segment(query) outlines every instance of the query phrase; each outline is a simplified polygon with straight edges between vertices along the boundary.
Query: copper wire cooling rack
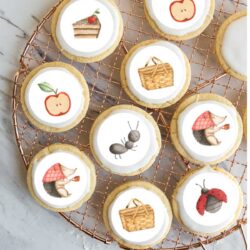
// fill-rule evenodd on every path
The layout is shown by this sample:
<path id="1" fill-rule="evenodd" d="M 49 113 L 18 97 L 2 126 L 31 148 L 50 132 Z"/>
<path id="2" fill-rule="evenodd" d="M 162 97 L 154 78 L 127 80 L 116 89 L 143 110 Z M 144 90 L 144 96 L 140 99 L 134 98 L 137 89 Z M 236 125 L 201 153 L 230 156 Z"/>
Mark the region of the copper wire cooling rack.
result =
<path id="1" fill-rule="evenodd" d="M 150 182 L 162 189 L 170 198 L 177 181 L 188 171 L 196 166 L 190 164 L 180 157 L 171 144 L 169 136 L 169 125 L 173 112 L 178 104 L 166 109 L 160 110 L 145 109 L 153 115 L 161 130 L 163 146 L 159 156 L 153 166 L 147 172 L 135 177 L 122 177 L 105 172 L 94 160 L 90 151 L 88 138 L 90 127 L 98 115 L 109 107 L 119 104 L 134 104 L 126 95 L 120 87 L 120 78 L 119 73 L 122 59 L 129 49 L 136 44 L 144 40 L 161 38 L 152 31 L 144 17 L 143 6 L 143 0 L 115 0 L 124 18 L 124 36 L 116 51 L 106 59 L 98 63 L 82 64 L 71 61 L 65 58 L 55 46 L 50 31 L 50 24 L 52 16 L 57 7 L 62 1 L 58 2 L 41 21 L 25 48 L 20 60 L 20 67 L 14 78 L 13 103 L 13 119 L 17 143 L 25 165 L 28 169 L 29 163 L 37 152 L 50 144 L 58 142 L 71 144 L 86 152 L 95 163 L 98 181 L 95 193 L 89 201 L 76 211 L 61 214 L 66 220 L 82 231 L 95 238 L 106 243 L 111 243 L 112 239 L 104 227 L 102 219 L 102 207 L 107 196 L 116 186 L 129 180 L 142 179 Z M 75 128 L 65 133 L 60 134 L 46 133 L 32 126 L 25 117 L 20 104 L 20 90 L 23 81 L 29 72 L 40 64 L 53 61 L 61 61 L 71 64 L 81 71 L 89 85 L 91 99 L 90 108 L 84 120 Z M 203 34 L 196 38 L 188 41 L 178 42 L 177 44 L 186 54 L 190 61 L 192 69 L 192 80 L 190 88 L 185 97 L 191 94 L 201 92 L 211 92 L 219 94 L 231 100 L 240 112 L 246 104 L 246 84 L 227 75 L 217 63 L 214 54 L 214 43 L 216 32 L 223 21 L 230 15 L 238 11 L 245 9 L 247 0 L 216 0 L 216 9 L 213 21 Z M 166 239 L 158 245 L 154 249 L 188 249 L 201 246 L 205 250 L 205 245 L 225 237 L 236 230 L 240 229 L 244 237 L 241 225 L 246 223 L 246 184 L 247 180 L 246 171 L 247 166 L 246 157 L 246 143 L 244 139 L 239 149 L 231 158 L 220 164 L 221 167 L 231 172 L 238 180 L 244 192 L 244 206 L 239 220 L 232 228 L 214 237 L 198 237 L 186 231 L 174 220 L 171 230 Z"/>

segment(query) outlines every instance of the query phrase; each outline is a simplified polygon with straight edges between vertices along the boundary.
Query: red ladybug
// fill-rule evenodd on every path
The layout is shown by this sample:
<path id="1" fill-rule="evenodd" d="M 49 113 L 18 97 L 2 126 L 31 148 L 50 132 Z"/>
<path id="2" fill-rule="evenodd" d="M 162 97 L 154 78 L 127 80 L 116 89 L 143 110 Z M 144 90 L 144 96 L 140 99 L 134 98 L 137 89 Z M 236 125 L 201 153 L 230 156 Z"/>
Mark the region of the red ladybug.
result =
<path id="1" fill-rule="evenodd" d="M 215 213 L 221 209 L 222 203 L 223 202 L 227 203 L 227 196 L 223 190 L 215 188 L 211 189 L 210 190 L 205 187 L 205 180 L 203 180 L 203 188 L 201 185 L 197 184 L 197 185 L 201 187 L 201 195 L 198 200 L 197 203 L 196 208 L 199 214 L 203 216 L 205 211 L 209 212 L 210 213 Z"/>

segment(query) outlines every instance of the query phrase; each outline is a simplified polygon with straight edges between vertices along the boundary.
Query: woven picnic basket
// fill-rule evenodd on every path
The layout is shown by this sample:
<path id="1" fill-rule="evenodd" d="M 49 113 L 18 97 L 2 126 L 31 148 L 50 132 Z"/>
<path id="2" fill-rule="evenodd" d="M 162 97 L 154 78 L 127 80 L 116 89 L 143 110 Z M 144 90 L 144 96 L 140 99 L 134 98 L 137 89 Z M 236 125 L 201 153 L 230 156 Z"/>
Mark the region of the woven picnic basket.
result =
<path id="1" fill-rule="evenodd" d="M 142 68 L 138 69 L 138 73 L 139 73 L 142 84 L 143 87 L 148 90 L 152 90 L 157 89 L 173 86 L 173 69 L 170 64 L 166 63 L 163 63 L 159 58 L 155 57 L 151 57 L 146 63 L 144 68 Z M 155 65 L 148 65 L 152 62 Z"/>
<path id="2" fill-rule="evenodd" d="M 154 212 L 153 208 L 149 205 L 146 205 L 137 199 L 132 199 L 128 204 L 125 209 L 119 211 L 119 212 L 123 227 L 126 231 L 131 232 L 148 229 L 154 227 Z M 136 206 L 130 207 L 132 203 Z"/>

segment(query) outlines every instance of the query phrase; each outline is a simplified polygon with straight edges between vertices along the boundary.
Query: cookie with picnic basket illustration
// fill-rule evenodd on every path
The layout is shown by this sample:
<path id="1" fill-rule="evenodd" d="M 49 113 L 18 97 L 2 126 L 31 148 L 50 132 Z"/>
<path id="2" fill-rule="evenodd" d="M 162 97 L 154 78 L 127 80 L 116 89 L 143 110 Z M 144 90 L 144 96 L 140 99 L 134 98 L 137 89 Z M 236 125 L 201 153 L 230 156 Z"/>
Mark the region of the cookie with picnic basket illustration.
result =
<path id="1" fill-rule="evenodd" d="M 64 0 L 59 6 L 54 13 L 51 26 L 52 36 L 58 49 L 69 59 L 83 63 L 87 63 L 101 61 L 113 53 L 119 44 L 123 34 L 123 22 L 121 14 L 118 8 L 113 0 Z"/>
<path id="2" fill-rule="evenodd" d="M 120 105 L 109 108 L 98 116 L 93 125 L 90 132 L 90 146 L 94 156 L 100 165 L 102 167 L 108 171 L 119 175 L 130 176 L 139 174 L 151 167 L 159 153 L 161 148 L 161 135 L 157 124 L 151 115 L 139 108 L 131 105 Z"/>
<path id="3" fill-rule="evenodd" d="M 194 170 L 190 170 L 178 183 L 174 191 L 172 198 L 172 203 L 173 211 L 178 221 L 188 230 L 196 234 L 206 236 L 216 235 L 222 232 L 234 224 L 239 217 L 243 204 L 243 194 L 236 178 L 226 171 L 218 167 L 205 166 Z"/>
<path id="4" fill-rule="evenodd" d="M 246 54 L 247 48 L 247 11 L 242 11 L 234 14 L 225 20 L 219 29 L 216 37 L 215 46 L 215 50 L 218 60 L 222 67 L 226 72 L 232 76 L 241 80 L 246 81 L 247 79 L 247 52 Z"/>
<path id="5" fill-rule="evenodd" d="M 53 62 L 51 63 L 46 63 L 36 68 L 27 76 L 22 85 L 21 92 L 21 100 L 23 111 L 30 122 L 39 129 L 49 132 L 61 132 L 66 131 L 74 127 L 85 117 L 89 104 L 89 90 L 84 77 L 80 72 L 70 65 L 60 62 Z"/>
<path id="6" fill-rule="evenodd" d="M 152 28 L 158 33 L 167 39 L 179 41 L 180 40 L 187 40 L 195 37 L 201 34 L 205 30 L 212 20 L 215 8 L 215 0 L 152 0 L 144 0 L 144 6 L 145 14 L 148 21 Z"/>
<path id="7" fill-rule="evenodd" d="M 160 108 L 167 107 L 177 102 L 186 92 L 189 86 L 191 78 L 191 70 L 189 62 L 187 58 L 180 48 L 170 42 L 158 40 L 149 40 L 138 44 L 129 51 L 122 62 L 121 71 L 121 79 L 122 87 L 132 100 L 143 106 L 151 108 Z"/>
<path id="8" fill-rule="evenodd" d="M 42 206 L 47 209 L 58 212 L 65 212 L 77 209 L 92 196 L 95 188 L 96 182 L 95 168 L 92 162 L 85 154 L 75 147 L 65 144 L 54 144 L 40 151 L 32 160 L 29 167 L 27 177 L 28 187 L 31 194 L 36 201 Z"/>
<path id="9" fill-rule="evenodd" d="M 223 161 L 233 155 L 238 148 L 241 142 L 243 133 L 243 127 L 241 118 L 235 107 L 234 107 L 230 101 L 218 95 L 209 93 L 202 93 L 190 97 L 183 101 L 177 109 L 172 119 L 170 128 L 171 130 L 171 139 L 178 152 L 186 159 L 194 163 L 202 165 L 207 164 L 213 165 Z"/>
<path id="10" fill-rule="evenodd" d="M 145 249 L 153 246 L 162 241 L 169 232 L 172 221 L 172 214 L 171 207 L 167 198 L 163 192 L 155 186 L 148 182 L 140 181 L 131 181 L 133 182 L 128 182 L 114 189 L 109 195 L 105 202 L 103 212 L 104 223 L 107 229 L 118 243 L 124 247 L 135 249 Z"/>

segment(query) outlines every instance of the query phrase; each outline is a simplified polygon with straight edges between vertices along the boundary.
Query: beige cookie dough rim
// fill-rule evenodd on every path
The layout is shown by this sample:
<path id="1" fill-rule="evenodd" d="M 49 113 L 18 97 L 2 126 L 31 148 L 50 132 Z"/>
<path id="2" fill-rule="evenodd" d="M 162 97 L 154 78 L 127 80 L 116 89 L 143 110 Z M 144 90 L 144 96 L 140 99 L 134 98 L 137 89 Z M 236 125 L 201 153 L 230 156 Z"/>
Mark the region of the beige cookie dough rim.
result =
<path id="1" fill-rule="evenodd" d="M 185 61 L 186 65 L 187 72 L 186 73 L 186 80 L 185 84 L 184 84 L 181 92 L 174 98 L 168 101 L 161 104 L 158 104 L 146 103 L 140 100 L 131 92 L 127 83 L 126 75 L 125 70 L 126 72 L 126 65 L 128 61 L 135 51 L 142 47 L 161 41 L 161 40 L 152 39 L 152 40 L 143 41 L 132 48 L 126 55 L 123 61 L 122 61 L 120 74 L 121 76 L 121 83 L 122 87 L 130 98 L 135 102 L 142 106 L 155 109 L 160 108 L 164 108 L 172 105 L 182 98 L 188 89 L 191 79 L 191 67 L 189 61 L 183 51 L 182 54 Z"/>
<path id="2" fill-rule="evenodd" d="M 96 56 L 92 57 L 85 57 L 73 55 L 62 48 L 59 41 L 58 41 L 56 33 L 57 25 L 60 14 L 63 9 L 71 0 L 64 0 L 64 2 L 58 6 L 53 16 L 51 26 L 51 30 L 52 36 L 57 47 L 58 48 L 59 48 L 61 53 L 63 54 L 68 58 L 74 61 L 76 61 L 82 63 L 89 63 L 101 61 L 113 53 L 118 46 L 122 38 L 123 34 L 124 27 L 123 26 L 123 20 L 119 10 L 113 0 L 105 0 L 108 1 L 115 9 L 116 10 L 119 17 L 119 32 L 116 40 L 112 47 L 111 47 L 104 52 Z"/>
<path id="3" fill-rule="evenodd" d="M 172 40 L 177 41 L 188 40 L 198 36 L 199 35 L 206 29 L 212 20 L 215 9 L 215 0 L 210 0 L 211 2 L 211 4 L 209 12 L 203 24 L 200 28 L 195 31 L 185 34 L 187 35 L 180 36 L 168 34 L 162 31 L 155 21 L 152 18 L 149 13 L 147 4 L 146 0 L 145 1 L 144 6 L 144 10 L 146 18 L 148 21 L 150 25 L 157 33 L 166 38 Z"/>
<path id="4" fill-rule="evenodd" d="M 134 249 L 143 249 L 151 247 L 161 242 L 167 235 L 171 227 L 173 216 L 171 208 L 171 206 L 168 199 L 164 193 L 159 188 L 148 182 L 142 181 L 131 181 L 121 185 L 113 190 L 108 196 L 104 204 L 103 211 L 103 217 L 105 226 L 109 232 L 110 232 L 112 237 L 120 244 L 123 246 L 128 247 Z M 142 245 L 137 245 L 128 243 L 124 240 L 119 237 L 113 232 L 109 222 L 108 215 L 108 213 L 109 207 L 116 198 L 117 195 L 123 191 L 132 187 L 142 187 L 151 191 L 152 191 L 158 195 L 167 209 L 167 212 L 169 216 L 169 224 L 166 231 L 164 233 L 162 237 L 158 241 L 154 242 L 151 244 L 140 246 Z"/>
<path id="5" fill-rule="evenodd" d="M 90 133 L 90 146 L 92 153 L 99 165 L 107 171 L 121 176 L 132 176 L 137 175 L 145 171 L 152 166 L 152 165 L 156 159 L 156 158 L 159 154 L 162 145 L 161 140 L 161 134 L 158 126 L 153 117 L 145 111 L 137 107 L 130 105 L 117 105 L 106 110 L 98 116 L 91 128 Z M 129 173 L 121 173 L 110 170 L 110 168 L 102 163 L 95 151 L 93 140 L 94 140 L 94 133 L 97 128 L 101 122 L 105 119 L 113 112 L 122 109 L 126 109 L 134 111 L 139 113 L 143 115 L 153 126 L 155 130 L 157 143 L 159 148 L 157 152 L 151 158 L 147 164 L 139 169 L 133 172 Z"/>
<path id="6" fill-rule="evenodd" d="M 220 102 L 232 108 L 235 108 L 231 102 L 225 98 L 215 94 L 209 93 L 203 93 L 201 94 L 197 94 L 189 97 L 182 102 L 175 112 L 171 121 L 170 128 L 171 134 L 170 132 L 172 142 L 175 147 L 180 154 L 186 159 L 193 163 L 197 164 L 198 165 L 215 165 L 225 160 L 231 156 L 237 150 L 240 145 L 242 139 L 243 131 L 243 126 L 241 118 L 239 114 L 236 109 L 237 115 L 237 119 L 239 127 L 238 136 L 234 146 L 231 150 L 222 157 L 215 161 L 209 162 L 205 162 L 194 159 L 187 153 L 180 143 L 178 137 L 178 132 L 177 121 L 180 113 L 181 113 L 190 105 L 197 102 L 202 101 L 208 101 L 210 100 Z"/>
<path id="7" fill-rule="evenodd" d="M 237 12 L 237 13 L 232 15 L 224 21 L 224 22 L 220 27 L 216 37 L 215 44 L 215 50 L 217 58 L 218 61 L 224 70 L 230 75 L 240 80 L 245 81 L 247 80 L 247 76 L 245 76 L 239 73 L 233 69 L 228 65 L 221 52 L 221 49 L 224 36 L 225 32 L 230 24 L 236 20 L 242 17 L 247 15 L 247 11 L 242 11 L 241 12 Z"/>
<path id="8" fill-rule="evenodd" d="M 223 228 L 219 231 L 211 233 L 203 233 L 195 231 L 192 230 L 185 225 L 181 219 L 181 218 L 178 207 L 178 203 L 175 197 L 176 197 L 177 194 L 182 185 L 186 182 L 187 179 L 195 173 L 201 170 L 204 167 L 198 167 L 200 168 L 194 170 L 190 170 L 177 184 L 176 188 L 174 190 L 172 197 L 172 206 L 173 212 L 178 222 L 186 228 L 186 230 L 200 236 L 213 236 L 217 235 L 222 232 L 223 232 L 232 226 L 238 218 L 242 209 L 243 205 L 243 194 L 241 189 L 235 177 L 226 171 L 216 166 L 211 168 L 227 176 L 236 183 L 239 189 L 240 196 L 240 200 L 238 208 L 233 220 L 230 222 Z"/>
<path id="9" fill-rule="evenodd" d="M 92 162 L 85 153 L 81 151 L 77 148 L 71 145 L 63 144 L 61 144 L 57 143 L 59 144 L 54 144 L 47 147 L 41 150 L 32 160 L 29 166 L 27 176 L 27 180 L 28 188 L 32 196 L 38 204 L 47 209 L 56 212 L 67 212 L 75 210 L 81 207 L 83 203 L 90 199 L 95 189 L 96 183 L 96 176 L 94 164 Z M 54 208 L 49 206 L 43 202 L 37 197 L 33 188 L 32 177 L 32 175 L 33 165 L 38 161 L 49 154 L 50 154 L 59 150 L 63 150 L 72 153 L 76 155 L 84 161 L 90 170 L 90 189 L 89 191 L 82 199 L 75 203 L 70 206 L 63 208 Z"/>
<path id="10" fill-rule="evenodd" d="M 244 108 L 243 113 L 243 118 L 242 116 L 243 120 L 242 118 L 243 122 L 243 126 L 244 136 L 246 140 L 247 138 L 248 130 L 247 132 L 248 128 L 247 130 L 247 108 Z"/>
<path id="11" fill-rule="evenodd" d="M 44 131 L 49 132 L 58 133 L 67 131 L 78 125 L 85 116 L 87 112 L 89 105 L 90 99 L 88 86 L 85 79 L 81 73 L 76 69 L 72 66 L 68 64 L 60 62 L 51 62 L 49 63 L 45 63 L 39 66 L 30 72 L 28 76 L 27 76 L 22 84 L 21 93 L 21 102 L 23 110 L 25 115 L 32 124 L 38 128 Z M 72 73 L 79 81 L 83 89 L 83 93 L 85 102 L 83 106 L 83 108 L 76 119 L 70 124 L 64 127 L 60 128 L 58 128 L 43 124 L 36 120 L 30 113 L 26 104 L 25 99 L 25 95 L 26 89 L 29 83 L 36 74 L 40 71 L 47 68 L 55 68 L 57 67 L 64 68 Z"/>

